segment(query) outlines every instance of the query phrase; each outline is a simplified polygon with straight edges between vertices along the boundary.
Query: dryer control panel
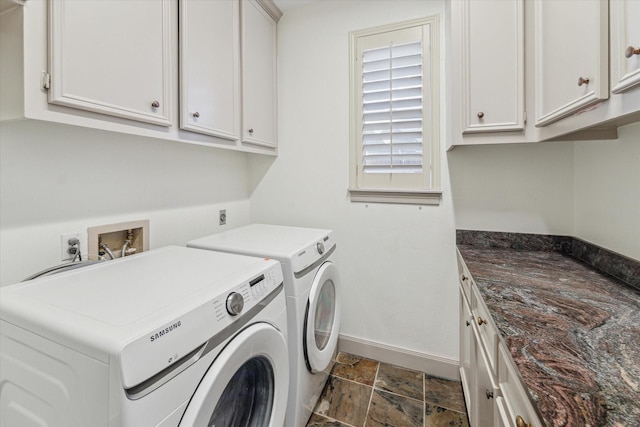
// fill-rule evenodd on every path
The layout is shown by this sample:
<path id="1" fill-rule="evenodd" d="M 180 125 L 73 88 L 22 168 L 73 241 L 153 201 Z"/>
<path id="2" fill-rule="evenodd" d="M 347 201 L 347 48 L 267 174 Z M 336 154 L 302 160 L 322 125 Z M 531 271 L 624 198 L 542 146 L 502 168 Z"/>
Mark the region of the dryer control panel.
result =
<path id="1" fill-rule="evenodd" d="M 274 260 L 256 258 L 257 262 L 263 263 L 263 269 L 253 274 L 245 273 L 241 283 L 234 286 L 229 284 L 241 282 L 236 278 L 228 278 L 226 285 L 214 284 L 200 292 L 201 296 L 198 300 L 204 302 L 152 330 L 148 334 L 129 343 L 122 349 L 120 362 L 124 387 L 128 389 L 141 384 L 155 376 L 162 377 L 162 371 L 176 364 L 185 364 L 184 358 L 191 358 L 198 353 L 197 349 L 209 346 L 208 342 L 221 342 L 226 339 L 230 328 L 236 323 L 246 321 L 245 317 L 253 317 L 261 304 L 265 305 L 266 301 L 270 301 L 274 292 L 282 292 L 283 275 L 280 263 Z M 281 301 L 284 310 L 284 296 Z"/>
<path id="2" fill-rule="evenodd" d="M 316 241 L 312 242 L 306 247 L 298 252 L 291 260 L 292 265 L 292 269 L 295 273 L 299 273 L 311 266 L 321 258 L 332 251 L 336 244 L 333 238 L 333 233 L 329 231 L 329 233 Z"/>

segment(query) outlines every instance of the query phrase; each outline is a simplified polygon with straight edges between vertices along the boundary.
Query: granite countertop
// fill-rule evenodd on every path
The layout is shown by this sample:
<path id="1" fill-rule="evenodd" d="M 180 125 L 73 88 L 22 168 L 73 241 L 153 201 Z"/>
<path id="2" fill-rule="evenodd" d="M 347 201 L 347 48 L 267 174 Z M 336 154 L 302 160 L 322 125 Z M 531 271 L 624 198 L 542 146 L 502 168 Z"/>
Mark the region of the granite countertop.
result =
<path id="1" fill-rule="evenodd" d="M 549 250 L 525 248 L 513 249 L 513 245 L 474 245 L 467 239 L 461 239 L 458 235 L 458 247 L 488 307 L 506 345 L 519 370 L 530 396 L 543 422 L 550 426 L 640 426 L 640 291 L 626 283 L 600 271 L 568 254 L 566 242 Z M 632 259 L 630 265 L 634 273 L 637 267 Z"/>

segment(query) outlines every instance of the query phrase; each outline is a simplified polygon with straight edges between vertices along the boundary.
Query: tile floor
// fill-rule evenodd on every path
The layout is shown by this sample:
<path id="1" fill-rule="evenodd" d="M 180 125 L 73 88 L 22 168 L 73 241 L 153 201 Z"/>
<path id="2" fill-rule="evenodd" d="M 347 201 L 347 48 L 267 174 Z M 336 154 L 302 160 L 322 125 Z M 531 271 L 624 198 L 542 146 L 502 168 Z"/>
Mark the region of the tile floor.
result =
<path id="1" fill-rule="evenodd" d="M 328 381 L 309 421 L 306 427 L 373 427 L 382 426 L 405 427 L 434 427 L 447 426 L 468 427 L 468 424 L 461 383 L 432 376 L 423 373 L 344 353 L 339 353 Z"/>

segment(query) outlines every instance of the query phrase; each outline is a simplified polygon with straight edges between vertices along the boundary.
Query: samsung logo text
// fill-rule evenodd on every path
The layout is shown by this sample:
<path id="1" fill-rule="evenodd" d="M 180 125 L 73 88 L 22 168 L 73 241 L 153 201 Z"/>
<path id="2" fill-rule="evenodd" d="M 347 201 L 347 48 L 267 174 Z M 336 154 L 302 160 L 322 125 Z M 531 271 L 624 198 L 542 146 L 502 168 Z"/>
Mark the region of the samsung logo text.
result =
<path id="1" fill-rule="evenodd" d="M 177 322 L 161 330 L 150 336 L 150 341 L 153 342 L 176 329 L 181 326 L 181 321 L 177 321 Z"/>

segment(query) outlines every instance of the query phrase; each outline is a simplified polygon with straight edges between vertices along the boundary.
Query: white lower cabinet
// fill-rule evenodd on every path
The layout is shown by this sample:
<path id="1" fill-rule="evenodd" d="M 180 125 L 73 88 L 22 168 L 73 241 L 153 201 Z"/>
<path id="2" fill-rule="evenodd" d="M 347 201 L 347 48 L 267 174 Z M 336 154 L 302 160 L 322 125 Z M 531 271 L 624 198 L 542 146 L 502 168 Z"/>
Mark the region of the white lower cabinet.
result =
<path id="1" fill-rule="evenodd" d="M 472 352 L 473 328 L 472 324 L 473 318 L 471 311 L 470 306 L 461 289 L 460 302 L 460 365 L 460 376 L 467 408 L 471 408 L 471 402 L 470 397 L 472 393 L 473 381 L 473 373 L 471 369 L 472 363 Z M 473 418 L 470 409 L 468 412 L 469 418 Z"/>
<path id="2" fill-rule="evenodd" d="M 476 426 L 489 426 L 493 422 L 495 409 L 495 398 L 500 395 L 500 390 L 497 385 L 496 380 L 496 375 L 489 361 L 485 347 L 483 345 L 476 327 L 474 325 L 474 338 L 471 349 L 472 355 L 472 359 L 475 364 L 475 386 L 472 392 L 472 399 L 476 401 L 472 405 L 474 412 L 474 420 Z"/>
<path id="3" fill-rule="evenodd" d="M 492 319 L 475 283 L 469 272 L 460 254 L 458 252 L 458 264 L 460 276 L 460 373 L 470 425 L 472 427 L 487 427 L 491 426 L 508 427 L 542 427 L 541 423 L 518 374 L 517 369 L 505 345 L 500 339 L 498 330 Z M 465 295 L 470 285 L 470 299 Z"/>
<path id="4" fill-rule="evenodd" d="M 496 408 L 494 420 L 493 426 L 497 427 L 508 427 L 512 425 L 509 414 L 508 414 L 504 398 L 499 395 L 496 399 Z"/>
<path id="5" fill-rule="evenodd" d="M 478 325 L 470 304 L 464 295 L 462 287 L 460 290 L 460 356 L 461 364 L 460 373 L 470 425 L 473 427 L 490 426 L 493 420 L 495 409 L 495 398 L 501 394 L 496 381 L 496 373 L 487 355 L 486 347 L 481 337 Z"/>

